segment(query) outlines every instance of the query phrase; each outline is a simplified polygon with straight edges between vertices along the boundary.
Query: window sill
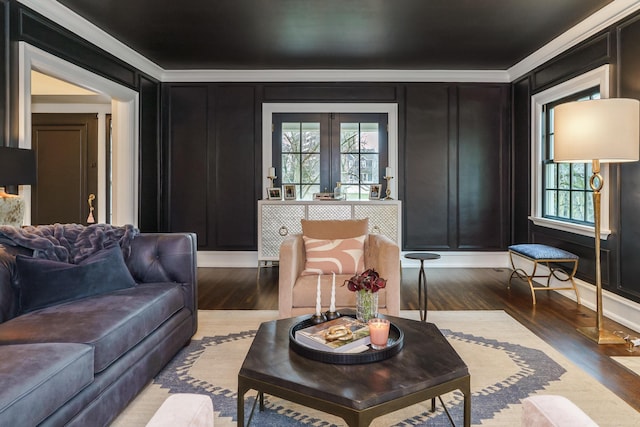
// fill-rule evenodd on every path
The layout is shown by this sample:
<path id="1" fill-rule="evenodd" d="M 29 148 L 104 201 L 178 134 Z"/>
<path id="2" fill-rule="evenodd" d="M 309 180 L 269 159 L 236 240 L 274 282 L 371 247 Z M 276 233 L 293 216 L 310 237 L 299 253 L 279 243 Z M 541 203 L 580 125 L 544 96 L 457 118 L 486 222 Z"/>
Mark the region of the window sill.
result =
<path id="1" fill-rule="evenodd" d="M 555 220 L 545 218 L 529 216 L 529 218 L 535 225 L 558 230 L 590 237 L 594 237 L 594 227 Z M 600 240 L 607 240 L 609 235 L 611 234 L 611 230 L 605 227 L 601 227 L 600 234 Z"/>

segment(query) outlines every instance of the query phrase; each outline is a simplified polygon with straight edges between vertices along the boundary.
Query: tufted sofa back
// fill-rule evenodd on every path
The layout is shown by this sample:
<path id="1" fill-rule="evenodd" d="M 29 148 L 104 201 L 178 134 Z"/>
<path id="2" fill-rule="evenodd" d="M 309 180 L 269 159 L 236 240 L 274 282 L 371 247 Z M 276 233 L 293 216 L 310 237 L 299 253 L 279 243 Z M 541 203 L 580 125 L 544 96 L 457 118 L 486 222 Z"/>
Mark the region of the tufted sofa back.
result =
<path id="1" fill-rule="evenodd" d="M 197 246 L 195 233 L 141 233 L 132 240 L 129 254 L 125 260 L 128 268 L 137 283 L 158 283 L 171 282 L 184 284 L 183 289 L 186 306 L 193 311 L 197 310 Z M 31 255 L 32 251 L 28 249 L 20 247 L 7 246 L 0 244 L 0 323 L 9 320 L 17 315 L 18 309 L 18 281 L 15 258 L 16 254 Z"/>

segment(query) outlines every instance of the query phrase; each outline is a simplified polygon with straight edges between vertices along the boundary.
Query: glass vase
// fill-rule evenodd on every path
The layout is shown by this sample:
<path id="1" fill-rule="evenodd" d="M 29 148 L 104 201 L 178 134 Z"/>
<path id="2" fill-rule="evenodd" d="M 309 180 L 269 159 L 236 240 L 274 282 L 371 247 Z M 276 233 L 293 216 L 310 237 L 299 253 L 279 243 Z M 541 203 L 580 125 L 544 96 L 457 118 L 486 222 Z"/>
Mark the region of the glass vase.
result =
<path id="1" fill-rule="evenodd" d="M 377 317 L 378 311 L 378 293 L 369 292 L 365 290 L 360 290 L 356 292 L 356 318 L 361 322 L 367 323 L 369 319 Z"/>

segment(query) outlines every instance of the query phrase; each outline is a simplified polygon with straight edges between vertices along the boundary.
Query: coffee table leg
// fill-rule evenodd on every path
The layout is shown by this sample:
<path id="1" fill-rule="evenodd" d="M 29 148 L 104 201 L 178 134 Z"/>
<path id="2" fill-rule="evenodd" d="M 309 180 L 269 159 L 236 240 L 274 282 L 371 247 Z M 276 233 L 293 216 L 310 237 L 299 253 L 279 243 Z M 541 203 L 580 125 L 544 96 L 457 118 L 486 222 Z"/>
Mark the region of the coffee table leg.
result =
<path id="1" fill-rule="evenodd" d="M 464 397 L 464 427 L 470 427 L 471 423 L 471 401 L 470 380 L 469 376 L 468 379 L 463 390 L 462 390 Z"/>
<path id="2" fill-rule="evenodd" d="M 245 394 L 248 389 L 244 387 L 242 387 L 239 380 L 238 384 L 237 403 L 237 427 L 244 427 L 244 398 Z"/>
<path id="3" fill-rule="evenodd" d="M 426 321 L 427 313 L 427 297 L 426 276 L 424 268 L 424 260 L 420 260 L 420 268 L 418 284 L 419 296 L 418 294 L 420 317 L 421 321 Z M 424 292 L 424 298 L 422 295 Z"/>

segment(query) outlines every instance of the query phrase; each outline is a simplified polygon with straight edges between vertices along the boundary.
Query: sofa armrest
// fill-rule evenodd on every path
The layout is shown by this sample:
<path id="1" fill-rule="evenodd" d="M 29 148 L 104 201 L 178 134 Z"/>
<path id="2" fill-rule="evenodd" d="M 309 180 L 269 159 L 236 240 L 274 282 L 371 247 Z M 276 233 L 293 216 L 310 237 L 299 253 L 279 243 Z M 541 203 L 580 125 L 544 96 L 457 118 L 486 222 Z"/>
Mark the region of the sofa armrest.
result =
<path id="1" fill-rule="evenodd" d="M 400 255 L 400 250 L 397 244 L 387 237 L 380 234 L 369 234 L 365 246 L 365 268 L 372 268 L 376 270 L 382 278 L 387 279 L 386 290 L 386 303 L 387 313 L 394 316 L 399 316 L 400 312 L 400 292 L 401 278 Z"/>
<path id="2" fill-rule="evenodd" d="M 293 287 L 298 277 L 304 268 L 306 258 L 304 248 L 304 242 L 301 234 L 287 236 L 280 246 L 279 259 L 279 317 L 284 318 L 291 317 L 292 309 L 292 293 Z"/>
<path id="3" fill-rule="evenodd" d="M 193 313 L 197 313 L 197 244 L 196 235 L 192 233 L 141 233 L 132 240 L 130 250 L 126 263 L 136 283 L 157 283 L 166 282 L 181 283 L 185 292 L 185 304 Z"/>

